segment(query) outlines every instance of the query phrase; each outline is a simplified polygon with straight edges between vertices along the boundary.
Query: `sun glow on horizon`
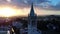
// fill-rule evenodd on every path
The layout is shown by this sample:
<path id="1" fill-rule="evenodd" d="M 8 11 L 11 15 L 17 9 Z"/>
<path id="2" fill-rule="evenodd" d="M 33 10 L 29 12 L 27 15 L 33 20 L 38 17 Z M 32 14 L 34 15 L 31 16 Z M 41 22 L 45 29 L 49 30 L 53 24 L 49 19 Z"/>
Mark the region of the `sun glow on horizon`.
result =
<path id="1" fill-rule="evenodd" d="M 11 2 L 11 0 L 6 0 L 7 2 Z"/>
<path id="2" fill-rule="evenodd" d="M 3 7 L 1 8 L 0 9 L 0 16 L 5 17 L 17 16 L 18 15 L 22 13 L 22 12 L 23 11 L 19 10 L 9 7 Z"/>

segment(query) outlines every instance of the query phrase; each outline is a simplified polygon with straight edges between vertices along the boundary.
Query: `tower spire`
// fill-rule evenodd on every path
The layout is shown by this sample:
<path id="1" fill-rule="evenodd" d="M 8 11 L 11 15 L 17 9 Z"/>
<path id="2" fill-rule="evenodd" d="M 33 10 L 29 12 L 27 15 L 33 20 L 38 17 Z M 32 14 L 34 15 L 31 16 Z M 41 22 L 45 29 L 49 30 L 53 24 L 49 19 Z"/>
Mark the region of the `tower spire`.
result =
<path id="1" fill-rule="evenodd" d="M 37 16 L 34 11 L 33 4 L 32 2 L 31 6 L 31 10 L 29 15 L 28 16 L 28 34 L 36 34 L 37 26 Z"/>
<path id="2" fill-rule="evenodd" d="M 33 2 L 31 5 L 31 7 L 30 16 L 34 16 L 35 15 L 33 6 Z"/>

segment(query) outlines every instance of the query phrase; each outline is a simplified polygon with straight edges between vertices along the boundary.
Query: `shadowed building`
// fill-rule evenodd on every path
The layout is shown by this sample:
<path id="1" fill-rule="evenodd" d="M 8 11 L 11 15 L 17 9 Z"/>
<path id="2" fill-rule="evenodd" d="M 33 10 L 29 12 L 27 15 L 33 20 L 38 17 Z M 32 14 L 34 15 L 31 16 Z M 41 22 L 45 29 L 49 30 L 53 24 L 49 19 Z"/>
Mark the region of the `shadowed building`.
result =
<path id="1" fill-rule="evenodd" d="M 28 16 L 28 34 L 40 34 L 37 30 L 37 16 L 34 11 L 33 4 L 32 2 L 30 14 Z"/>

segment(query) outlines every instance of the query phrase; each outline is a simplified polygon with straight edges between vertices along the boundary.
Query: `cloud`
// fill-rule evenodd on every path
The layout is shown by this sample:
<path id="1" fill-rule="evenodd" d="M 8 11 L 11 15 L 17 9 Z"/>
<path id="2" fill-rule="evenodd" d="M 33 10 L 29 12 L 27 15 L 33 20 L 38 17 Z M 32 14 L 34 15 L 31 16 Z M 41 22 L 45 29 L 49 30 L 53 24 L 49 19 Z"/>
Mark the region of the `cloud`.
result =
<path id="1" fill-rule="evenodd" d="M 50 10 L 56 10 L 60 11 L 60 0 L 55 1 L 57 0 L 49 0 L 42 2 L 41 0 L 41 3 L 36 4 L 37 6 L 43 9 Z"/>
<path id="2" fill-rule="evenodd" d="M 55 1 L 57 0 L 11 0 L 10 3 L 10 4 L 18 7 L 25 7 L 30 6 L 33 1 L 34 5 L 40 8 L 40 7 L 43 8 L 53 10 L 60 10 L 60 0 Z M 8 2 L 5 0 L 0 0 L 0 6 L 2 4 L 3 5 L 8 3 L 10 2 Z"/>

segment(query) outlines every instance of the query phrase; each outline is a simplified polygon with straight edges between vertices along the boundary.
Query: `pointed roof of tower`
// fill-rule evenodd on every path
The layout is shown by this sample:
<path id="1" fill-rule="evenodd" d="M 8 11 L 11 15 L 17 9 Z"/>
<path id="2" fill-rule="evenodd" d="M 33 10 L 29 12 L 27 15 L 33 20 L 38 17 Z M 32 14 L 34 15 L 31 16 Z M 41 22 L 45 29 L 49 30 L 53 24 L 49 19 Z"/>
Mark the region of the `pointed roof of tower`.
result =
<path id="1" fill-rule="evenodd" d="M 33 6 L 33 2 L 31 6 L 30 16 L 34 16 L 35 14 Z"/>

